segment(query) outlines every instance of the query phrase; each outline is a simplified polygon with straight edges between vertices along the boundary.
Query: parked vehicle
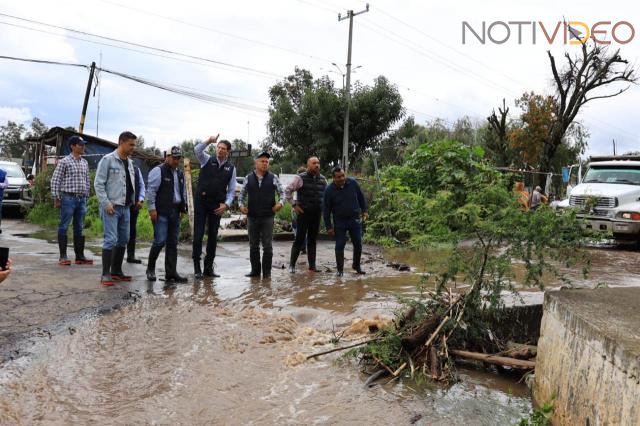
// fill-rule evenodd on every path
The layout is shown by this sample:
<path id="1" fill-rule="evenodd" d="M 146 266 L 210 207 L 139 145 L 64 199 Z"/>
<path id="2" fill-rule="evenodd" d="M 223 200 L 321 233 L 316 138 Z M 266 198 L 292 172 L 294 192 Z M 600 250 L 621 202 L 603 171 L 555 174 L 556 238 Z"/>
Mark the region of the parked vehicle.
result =
<path id="1" fill-rule="evenodd" d="M 34 199 L 31 186 L 26 177 L 21 167 L 17 163 L 8 161 L 0 161 L 0 169 L 3 169 L 7 174 L 6 178 L 8 182 L 8 186 L 4 191 L 3 207 L 14 207 L 31 208 L 34 203 Z"/>
<path id="2" fill-rule="evenodd" d="M 610 157 L 591 157 L 585 175 L 577 185 L 571 189 L 567 207 L 579 209 L 578 216 L 585 219 L 587 228 L 612 234 L 616 241 L 623 242 L 640 242 L 640 156 L 614 156 Z M 559 208 L 566 207 L 559 204 Z"/>

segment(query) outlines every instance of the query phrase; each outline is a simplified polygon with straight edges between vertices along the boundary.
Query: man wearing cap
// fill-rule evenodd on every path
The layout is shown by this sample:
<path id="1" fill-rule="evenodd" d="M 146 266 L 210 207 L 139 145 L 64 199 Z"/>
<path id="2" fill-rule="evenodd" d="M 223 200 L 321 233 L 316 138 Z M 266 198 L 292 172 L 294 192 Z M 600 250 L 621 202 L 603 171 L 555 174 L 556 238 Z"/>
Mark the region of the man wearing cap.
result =
<path id="1" fill-rule="evenodd" d="M 218 141 L 219 134 L 197 144 L 194 149 L 195 154 L 201 166 L 196 192 L 194 196 L 194 230 L 192 256 L 194 264 L 194 273 L 196 278 L 209 277 L 218 277 L 213 268 L 213 264 L 216 254 L 218 230 L 221 218 L 225 211 L 229 209 L 235 196 L 236 178 L 236 169 L 228 160 L 228 156 L 231 150 L 231 143 L 226 140 Z M 200 262 L 205 227 L 208 223 L 208 234 L 207 249 L 204 261 L 204 274 L 201 269 Z M 210 144 L 216 144 L 216 156 L 211 156 L 205 151 Z"/>
<path id="2" fill-rule="evenodd" d="M 58 228 L 59 264 L 66 266 L 72 264 L 67 255 L 67 248 L 68 240 L 67 231 L 69 224 L 73 218 L 73 241 L 76 264 L 93 264 L 93 260 L 87 259 L 84 255 L 85 239 L 83 235 L 84 220 L 86 213 L 86 206 L 90 188 L 88 163 L 83 157 L 86 142 L 79 136 L 71 136 L 68 140 L 71 153 L 58 162 L 51 179 L 51 191 L 55 208 L 60 209 L 60 220 Z"/>
<path id="3" fill-rule="evenodd" d="M 130 208 L 135 202 L 135 174 L 132 161 L 129 157 L 133 154 L 136 144 L 137 136 L 127 130 L 119 135 L 118 148 L 103 157 L 98 164 L 94 184 L 95 192 L 99 202 L 100 212 L 104 230 L 104 238 L 102 256 L 103 269 L 101 279 L 101 285 L 112 286 L 114 281 L 131 281 L 131 276 L 125 275 L 122 270 L 122 266 L 130 231 Z"/>
<path id="4" fill-rule="evenodd" d="M 277 176 L 268 171 L 270 156 L 268 152 L 263 151 L 255 157 L 255 170 L 245 177 L 245 184 L 241 193 L 239 203 L 240 211 L 248 216 L 248 233 L 249 237 L 251 270 L 247 277 L 259 277 L 262 271 L 263 278 L 267 279 L 271 277 L 271 272 L 273 252 L 272 245 L 274 215 L 282 208 L 285 198 L 285 194 Z M 260 260 L 260 246 L 261 242 L 263 250 L 262 264 Z M 277 192 L 279 202 L 276 203 L 275 198 Z"/>
<path id="5" fill-rule="evenodd" d="M 142 263 L 140 259 L 135 258 L 135 250 L 137 235 L 137 221 L 140 209 L 142 208 L 145 197 L 145 186 L 141 170 L 138 166 L 134 164 L 135 182 L 135 204 L 132 205 L 130 209 L 130 231 L 129 240 L 127 244 L 127 255 L 126 262 L 131 263 L 138 264 Z"/>
<path id="6" fill-rule="evenodd" d="M 298 219 L 298 228 L 294 242 L 291 249 L 289 271 L 295 274 L 295 266 L 299 255 L 304 246 L 305 237 L 307 241 L 307 249 L 308 269 L 317 273 L 316 262 L 316 239 L 319 231 L 322 214 L 322 203 L 323 195 L 327 185 L 327 181 L 320 173 L 320 161 L 317 156 L 308 157 L 306 171 L 297 175 L 286 188 L 287 199 L 291 201 L 293 193 L 297 191 L 297 199 L 293 204 Z"/>
<path id="7" fill-rule="evenodd" d="M 165 162 L 151 170 L 148 177 L 147 199 L 149 215 L 154 227 L 154 240 L 150 250 L 146 275 L 149 281 L 156 281 L 155 268 L 156 261 L 162 249 L 166 243 L 165 260 L 165 282 L 187 282 L 187 278 L 179 275 L 177 271 L 177 248 L 181 214 L 186 212 L 185 181 L 183 172 L 178 169 L 179 163 L 183 156 L 181 148 L 174 145 L 165 157 Z"/>
<path id="8" fill-rule="evenodd" d="M 365 198 L 356 180 L 352 178 L 347 178 L 344 170 L 340 167 L 336 167 L 332 170 L 333 182 L 326 189 L 324 196 L 324 205 L 323 209 L 325 225 L 329 236 L 335 236 L 335 251 L 337 270 L 337 276 L 343 276 L 344 262 L 344 252 L 348 232 L 353 246 L 353 255 L 352 268 L 359 274 L 366 274 L 361 268 L 362 240 L 362 221 L 367 219 L 367 206 Z"/>

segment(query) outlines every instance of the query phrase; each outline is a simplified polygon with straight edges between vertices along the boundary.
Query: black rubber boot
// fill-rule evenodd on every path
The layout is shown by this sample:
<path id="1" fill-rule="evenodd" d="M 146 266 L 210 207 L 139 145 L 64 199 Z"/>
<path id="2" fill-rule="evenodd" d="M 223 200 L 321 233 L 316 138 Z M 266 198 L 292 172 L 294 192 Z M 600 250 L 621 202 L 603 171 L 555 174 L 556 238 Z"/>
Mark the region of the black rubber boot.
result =
<path id="1" fill-rule="evenodd" d="M 204 261 L 204 268 L 203 275 L 206 277 L 220 277 L 220 275 L 219 275 L 214 272 L 213 265 L 213 258 L 208 258 L 210 257 L 205 256 Z"/>
<path id="2" fill-rule="evenodd" d="M 193 259 L 194 269 L 194 277 L 197 279 L 202 279 L 203 277 L 203 275 L 199 259 Z"/>
<path id="3" fill-rule="evenodd" d="M 78 237 L 74 237 L 75 264 L 82 264 L 93 265 L 93 259 L 88 259 L 84 256 L 85 240 L 85 236 L 80 236 Z"/>
<path id="4" fill-rule="evenodd" d="M 366 274 L 366 272 L 361 269 L 361 263 L 362 247 L 358 248 L 354 247 L 353 254 L 353 262 L 352 267 L 356 272 L 358 274 Z"/>
<path id="5" fill-rule="evenodd" d="M 292 245 L 290 257 L 289 270 L 290 273 L 295 273 L 296 271 L 296 264 L 298 257 L 300 253 L 300 249 L 295 246 L 295 245 L 296 244 Z"/>
<path id="6" fill-rule="evenodd" d="M 155 268 L 157 259 L 163 247 L 157 247 L 152 245 L 150 251 L 148 259 L 148 263 L 146 271 L 146 276 L 148 281 L 156 281 Z"/>
<path id="7" fill-rule="evenodd" d="M 135 253 L 136 241 L 134 240 L 130 240 L 127 245 L 127 255 L 126 262 L 129 263 L 137 264 L 141 264 L 143 262 L 139 259 L 135 258 Z"/>
<path id="8" fill-rule="evenodd" d="M 250 250 L 250 257 L 251 269 L 250 273 L 249 273 L 244 276 L 249 277 L 259 277 L 261 273 L 260 254 L 259 249 L 257 250 Z"/>
<path id="9" fill-rule="evenodd" d="M 122 262 L 123 264 L 126 248 L 127 247 L 122 247 L 116 246 L 113 250 L 111 268 L 111 276 L 114 281 L 131 281 L 132 277 L 124 274 L 122 270 Z"/>
<path id="10" fill-rule="evenodd" d="M 169 282 L 184 283 L 188 281 L 187 277 L 180 276 L 177 271 L 177 247 L 171 247 L 167 246 L 165 250 L 165 282 Z"/>
<path id="11" fill-rule="evenodd" d="M 103 249 L 102 254 L 102 269 L 101 284 L 107 286 L 113 286 L 113 282 L 112 278 L 110 274 L 112 260 L 112 256 L 113 252 L 109 249 Z"/>
<path id="12" fill-rule="evenodd" d="M 67 250 L 68 238 L 66 233 L 58 233 L 58 242 L 60 255 L 59 258 L 59 265 L 67 266 L 71 265 L 71 261 L 67 258 Z"/>
<path id="13" fill-rule="evenodd" d="M 308 270 L 318 272 L 318 270 L 316 267 L 316 245 L 307 245 Z"/>
<path id="14" fill-rule="evenodd" d="M 272 257 L 273 257 L 272 253 L 263 253 L 262 262 L 262 274 L 264 279 L 268 279 L 271 278 L 272 261 Z"/>
<path id="15" fill-rule="evenodd" d="M 335 251 L 337 273 L 335 274 L 339 277 L 342 277 L 344 272 L 343 273 L 344 267 L 344 251 Z"/>

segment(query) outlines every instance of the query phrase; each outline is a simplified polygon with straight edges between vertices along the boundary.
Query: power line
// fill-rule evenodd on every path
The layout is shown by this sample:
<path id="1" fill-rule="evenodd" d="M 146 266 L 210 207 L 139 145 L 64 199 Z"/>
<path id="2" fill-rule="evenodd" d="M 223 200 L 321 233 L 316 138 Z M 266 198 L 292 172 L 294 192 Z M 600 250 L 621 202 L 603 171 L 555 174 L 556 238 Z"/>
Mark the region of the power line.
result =
<path id="1" fill-rule="evenodd" d="M 177 52 L 168 49 L 156 47 L 139 43 L 132 42 L 107 36 L 104 36 L 70 28 L 42 22 L 3 13 L 0 12 L 0 16 L 47 27 L 66 31 L 86 36 L 107 40 L 113 42 L 129 45 L 145 49 L 173 55 L 215 64 L 237 69 L 259 73 L 273 77 L 281 78 L 284 77 L 278 74 L 246 66 L 229 63 L 209 58 Z"/>
<path id="2" fill-rule="evenodd" d="M 155 81 L 148 79 L 100 67 L 96 67 L 97 70 L 159 89 L 202 101 L 222 105 L 233 108 L 261 113 L 265 113 L 269 110 L 265 108 L 221 98 L 216 96 L 209 95 L 191 88 L 185 88 L 174 84 Z M 63 62 L 59 62 L 7 56 L 0 56 L 0 59 L 4 59 L 41 64 L 69 66 L 87 68 L 89 67 L 85 65 Z"/>
<path id="3" fill-rule="evenodd" d="M 238 39 L 249 43 L 253 43 L 262 46 L 290 53 L 319 61 L 331 63 L 332 61 L 328 59 L 315 56 L 307 53 L 261 41 L 223 31 L 184 20 L 137 8 L 111 1 L 107 0 L 97 0 L 117 7 L 118 7 L 137 12 L 143 14 L 159 18 L 191 27 L 222 35 L 228 37 Z"/>
<path id="4" fill-rule="evenodd" d="M 179 62 L 187 63 L 219 69 L 226 71 L 240 72 L 241 73 L 270 79 L 273 77 L 268 77 L 262 74 L 241 70 L 232 70 L 217 65 L 165 55 L 127 47 L 121 46 L 115 44 L 102 42 L 94 40 L 90 40 L 70 35 L 61 34 L 54 32 L 25 26 L 17 24 L 0 21 L 0 24 L 28 30 L 30 31 L 42 33 L 66 39 L 71 39 L 93 44 L 110 47 L 122 50 L 138 53 L 145 55 L 167 59 Z"/>

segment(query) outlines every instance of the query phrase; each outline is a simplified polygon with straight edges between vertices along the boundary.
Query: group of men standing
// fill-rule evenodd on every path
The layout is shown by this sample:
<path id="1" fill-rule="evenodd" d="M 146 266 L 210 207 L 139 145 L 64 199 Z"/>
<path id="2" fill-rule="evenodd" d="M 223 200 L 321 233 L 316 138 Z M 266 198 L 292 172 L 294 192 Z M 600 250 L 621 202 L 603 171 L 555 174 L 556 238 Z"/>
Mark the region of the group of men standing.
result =
<path id="1" fill-rule="evenodd" d="M 269 171 L 270 153 L 262 152 L 255 157 L 255 169 L 248 175 L 238 201 L 241 212 L 247 214 L 251 270 L 246 276 L 270 278 L 273 254 L 272 240 L 275 214 L 297 193 L 293 206 L 298 219 L 298 229 L 291 249 L 289 271 L 294 274 L 299 253 L 306 247 L 309 271 L 316 271 L 316 241 L 323 216 L 329 234 L 336 237 L 335 255 L 338 275 L 342 277 L 344 270 L 344 250 L 348 233 L 354 246 L 353 269 L 359 274 L 363 274 L 360 264 L 362 249 L 362 221 L 367 215 L 366 201 L 356 181 L 347 177 L 339 166 L 333 170 L 333 181 L 330 185 L 320 173 L 320 160 L 316 157 L 309 157 L 306 170 L 299 174 L 284 190 L 277 176 Z M 104 230 L 101 285 L 111 286 L 117 281 L 130 281 L 131 277 L 121 270 L 126 251 L 128 263 L 141 263 L 135 256 L 136 225 L 138 213 L 145 198 L 154 230 L 154 239 L 149 254 L 146 276 L 149 281 L 156 281 L 155 265 L 161 251 L 165 247 L 165 279 L 167 283 L 188 281 L 177 270 L 177 247 L 181 215 L 187 211 L 185 177 L 178 165 L 184 156 L 180 147 L 174 146 L 167 152 L 164 162 L 150 171 L 146 188 L 139 169 L 133 165 L 132 156 L 137 138 L 132 132 L 123 132 L 119 137 L 117 149 L 103 157 L 98 164 L 94 185 Z M 227 140 L 218 140 L 218 135 L 196 145 L 195 154 L 201 166 L 194 196 L 194 227 L 192 253 L 195 278 L 220 276 L 214 270 L 218 231 L 221 217 L 231 206 L 235 195 L 236 167 L 228 161 L 231 145 Z M 82 158 L 86 142 L 79 136 L 69 138 L 71 153 L 59 161 L 51 181 L 51 189 L 55 206 L 61 209 L 58 236 L 61 265 L 71 265 L 67 255 L 67 228 L 73 218 L 75 264 L 93 264 L 84 255 L 84 237 L 82 233 L 90 184 L 88 162 Z M 206 252 L 201 266 L 202 249 L 205 228 L 208 228 Z M 207 146 L 216 145 L 215 157 L 207 153 Z"/>

